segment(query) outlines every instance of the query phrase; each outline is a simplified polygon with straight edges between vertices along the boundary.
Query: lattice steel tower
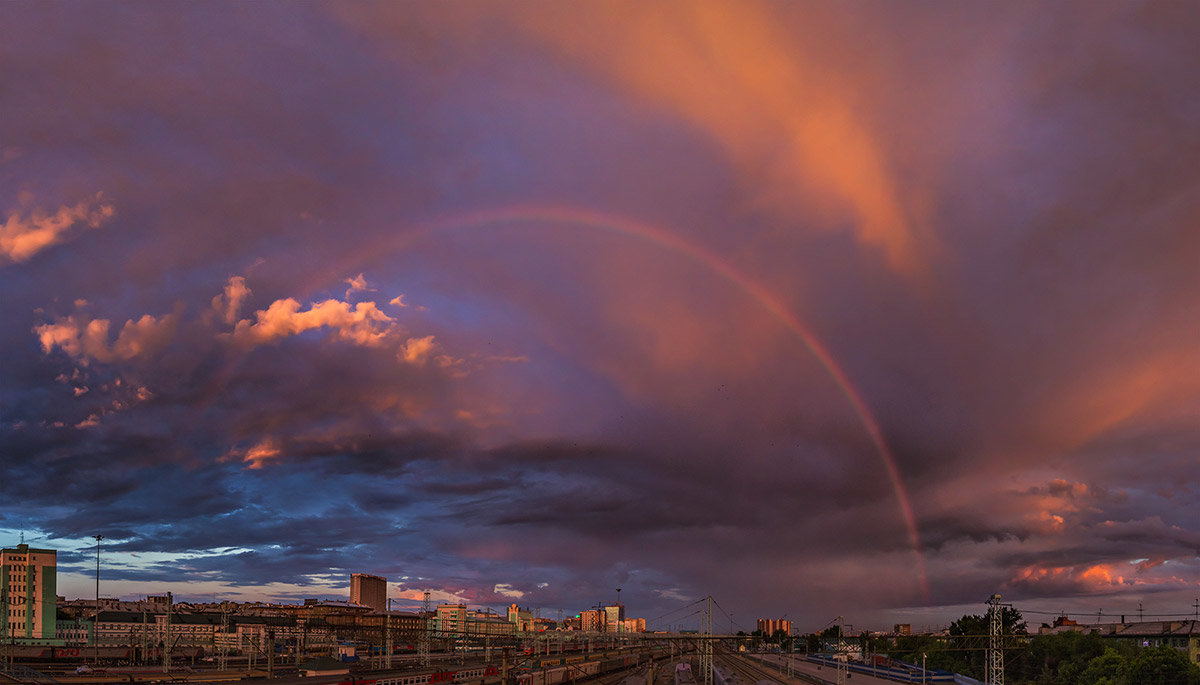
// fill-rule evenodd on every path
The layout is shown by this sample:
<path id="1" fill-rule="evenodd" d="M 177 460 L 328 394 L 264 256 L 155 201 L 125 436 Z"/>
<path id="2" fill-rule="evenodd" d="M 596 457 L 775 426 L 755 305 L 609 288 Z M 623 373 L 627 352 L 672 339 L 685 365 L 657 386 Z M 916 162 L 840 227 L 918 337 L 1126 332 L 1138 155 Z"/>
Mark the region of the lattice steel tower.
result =
<path id="1" fill-rule="evenodd" d="M 702 685 L 713 685 L 713 655 L 712 600 L 711 595 L 706 598 L 706 604 L 702 619 L 703 624 L 701 630 L 701 662 L 700 667 L 703 674 Z"/>
<path id="2" fill-rule="evenodd" d="M 1002 641 L 1002 611 L 1001 598 L 999 594 L 993 594 L 989 600 L 989 644 L 987 652 L 987 663 L 985 683 L 989 685 L 1004 685 L 1004 673 Z"/>
<path id="3" fill-rule="evenodd" d="M 845 640 L 846 627 L 844 621 L 844 617 L 840 616 L 836 619 L 837 636 L 835 660 L 837 665 L 836 681 L 837 685 L 845 685 L 848 675 L 848 670 L 849 648 Z"/>
<path id="4" fill-rule="evenodd" d="M 425 591 L 424 595 L 421 626 L 421 630 L 418 642 L 418 652 L 420 665 L 427 668 L 430 664 L 430 643 L 431 639 L 430 630 L 430 622 L 432 619 L 430 615 L 430 592 Z"/>

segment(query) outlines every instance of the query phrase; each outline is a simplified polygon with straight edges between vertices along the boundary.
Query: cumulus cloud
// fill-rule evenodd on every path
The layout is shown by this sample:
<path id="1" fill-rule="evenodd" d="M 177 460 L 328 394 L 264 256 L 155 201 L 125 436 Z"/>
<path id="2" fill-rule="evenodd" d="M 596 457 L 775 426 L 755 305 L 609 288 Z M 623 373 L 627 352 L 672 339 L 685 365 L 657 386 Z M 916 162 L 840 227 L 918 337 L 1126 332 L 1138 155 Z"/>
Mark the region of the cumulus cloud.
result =
<path id="1" fill-rule="evenodd" d="M 343 279 L 349 287 L 345 292 L 345 297 L 349 298 L 352 294 L 360 292 L 374 292 L 375 289 L 369 287 L 363 273 L 359 273 L 358 275 L 352 278 Z"/>
<path id="2" fill-rule="evenodd" d="M 15 212 L 9 214 L 4 224 L 0 226 L 0 256 L 10 262 L 25 262 L 43 250 L 67 240 L 72 227 L 81 225 L 88 228 L 98 228 L 115 214 L 114 206 L 102 201 L 102 195 L 98 193 L 94 198 L 71 205 L 65 205 L 51 213 L 41 209 L 34 209 L 27 217 Z"/>
<path id="3" fill-rule="evenodd" d="M 525 596 L 524 592 L 516 588 L 510 584 L 495 584 L 492 591 L 498 595 L 514 599 L 519 599 Z"/>
<path id="4" fill-rule="evenodd" d="M 231 325 L 235 323 L 242 303 L 253 293 L 246 285 L 245 277 L 239 276 L 232 276 L 225 286 L 223 294 L 214 297 L 211 303 L 212 308 L 220 315 L 225 323 Z"/>
<path id="5" fill-rule="evenodd" d="M 84 364 L 90 361 L 108 362 L 125 361 L 155 353 L 169 344 L 174 336 L 178 322 L 178 314 L 168 314 L 158 317 L 147 314 L 136 320 L 126 320 L 114 340 L 110 340 L 111 320 L 102 318 L 91 318 L 85 314 L 80 313 L 58 318 L 55 322 L 39 325 L 33 329 L 45 353 L 57 348 Z"/>
<path id="6" fill-rule="evenodd" d="M 256 311 L 254 320 L 246 319 L 237 322 L 231 337 L 236 341 L 257 344 L 270 343 L 311 330 L 328 328 L 336 339 L 364 346 L 379 346 L 394 329 L 394 320 L 379 310 L 374 302 L 361 302 L 354 305 L 339 300 L 327 300 L 313 304 L 307 309 L 303 309 L 298 301 L 291 297 L 273 302 L 266 310 Z"/>
<path id="7" fill-rule="evenodd" d="M 433 335 L 420 338 L 410 338 L 406 340 L 399 354 L 400 359 L 408 363 L 415 364 L 420 364 L 426 362 L 436 350 L 436 346 Z"/>

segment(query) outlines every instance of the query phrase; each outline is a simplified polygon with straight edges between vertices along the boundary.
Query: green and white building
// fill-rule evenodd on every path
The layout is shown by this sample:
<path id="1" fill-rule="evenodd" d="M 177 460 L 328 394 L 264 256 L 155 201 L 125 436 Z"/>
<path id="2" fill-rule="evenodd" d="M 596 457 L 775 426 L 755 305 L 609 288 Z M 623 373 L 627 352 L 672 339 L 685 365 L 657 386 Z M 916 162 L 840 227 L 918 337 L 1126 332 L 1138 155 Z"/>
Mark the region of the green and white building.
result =
<path id="1" fill-rule="evenodd" d="M 56 633 L 56 550 L 33 549 L 24 543 L 14 548 L 0 550 L 0 637 L 5 641 L 21 643 L 57 644 Z"/>

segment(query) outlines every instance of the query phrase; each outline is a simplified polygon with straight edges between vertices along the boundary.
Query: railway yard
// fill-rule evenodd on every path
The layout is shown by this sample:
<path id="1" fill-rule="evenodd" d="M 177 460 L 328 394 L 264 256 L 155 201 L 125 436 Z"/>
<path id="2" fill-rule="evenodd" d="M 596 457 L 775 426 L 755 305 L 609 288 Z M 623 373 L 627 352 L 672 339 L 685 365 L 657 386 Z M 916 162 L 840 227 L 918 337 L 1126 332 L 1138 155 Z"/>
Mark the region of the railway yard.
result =
<path id="1" fill-rule="evenodd" d="M 331 660 L 327 672 L 302 671 L 292 664 L 276 664 L 270 671 L 247 663 L 220 670 L 204 659 L 188 665 L 176 663 L 168 674 L 159 666 L 133 666 L 117 663 L 78 668 L 62 661 L 15 664 L 0 670 L 0 685 L 15 683 L 34 685 L 87 685 L 113 683 L 219 683 L 246 680 L 268 680 L 279 685 L 524 685 L 558 685 L 568 683 L 587 683 L 597 685 L 693 685 L 704 680 L 699 669 L 697 646 L 695 642 L 617 647 L 606 649 L 535 653 L 529 650 L 515 655 L 445 653 L 435 656 L 430 666 L 420 666 L 415 655 L 396 655 L 392 668 L 372 668 L 371 663 L 345 664 Z M 737 652 L 727 646 L 714 648 L 714 684 L 719 685 L 756 685 L 767 682 L 787 685 L 830 685 L 837 682 L 837 663 L 806 659 L 801 655 Z M 865 666 L 854 665 L 853 682 L 859 685 L 882 685 L 900 682 L 922 682 L 919 670 L 908 674 L 864 672 Z M 934 675 L 925 682 L 932 684 L 942 680 Z"/>

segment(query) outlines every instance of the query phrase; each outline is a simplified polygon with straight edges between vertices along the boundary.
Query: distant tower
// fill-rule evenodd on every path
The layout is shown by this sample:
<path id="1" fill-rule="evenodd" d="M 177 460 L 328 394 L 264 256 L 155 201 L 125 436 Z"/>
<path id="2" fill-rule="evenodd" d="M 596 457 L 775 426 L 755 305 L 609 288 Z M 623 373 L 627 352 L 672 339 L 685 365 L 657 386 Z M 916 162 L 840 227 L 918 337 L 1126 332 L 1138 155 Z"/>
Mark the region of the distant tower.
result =
<path id="1" fill-rule="evenodd" d="M 370 607 L 375 612 L 384 612 L 387 608 L 387 578 L 373 575 L 356 573 L 351 575 L 350 602 Z"/>

